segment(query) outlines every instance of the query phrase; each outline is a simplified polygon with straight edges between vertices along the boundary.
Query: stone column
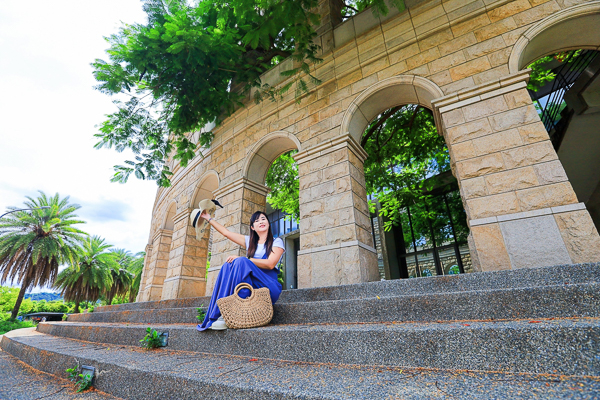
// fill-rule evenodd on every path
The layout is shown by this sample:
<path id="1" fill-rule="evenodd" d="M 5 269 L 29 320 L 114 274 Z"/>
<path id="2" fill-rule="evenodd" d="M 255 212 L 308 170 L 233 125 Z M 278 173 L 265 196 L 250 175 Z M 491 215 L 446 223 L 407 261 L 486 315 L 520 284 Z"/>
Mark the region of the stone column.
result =
<path id="1" fill-rule="evenodd" d="M 476 269 L 484 271 L 521 268 L 596 261 L 600 261 L 600 238 L 583 203 L 579 203 L 526 89 L 530 71 L 528 70 L 436 99 L 432 102 L 438 126 L 442 125 L 444 136 L 450 152 L 453 172 L 458 181 L 470 228 L 469 245 Z"/>
<path id="2" fill-rule="evenodd" d="M 179 298 L 198 297 L 204 296 L 206 284 L 206 268 L 208 249 L 209 230 L 205 232 L 205 237 L 200 241 L 195 238 L 195 229 L 191 226 L 189 217 L 191 210 L 186 209 L 175 216 L 174 221 L 174 233 L 169 257 L 169 262 L 163 286 L 162 300 Z"/>
<path id="3" fill-rule="evenodd" d="M 249 236 L 249 224 L 251 215 L 257 211 L 265 211 L 268 188 L 245 178 L 241 178 L 213 192 L 216 198 L 225 208 L 217 208 L 215 218 L 230 231 Z M 214 284 L 222 265 L 229 255 L 245 256 L 246 252 L 244 248 L 227 239 L 215 230 L 211 229 L 213 233 L 211 253 L 211 265 L 208 271 L 206 290 L 207 297 L 212 294 Z"/>
<path id="4" fill-rule="evenodd" d="M 145 249 L 144 264 L 140 281 L 140 286 L 136 298 L 136 302 L 145 301 L 146 296 L 145 287 L 146 277 L 150 262 L 152 255 L 152 244 L 147 244 Z"/>
<path id="5" fill-rule="evenodd" d="M 363 165 L 368 154 L 347 134 L 341 137 L 328 141 L 293 156 L 298 161 L 300 185 L 300 248 L 297 267 L 298 287 L 303 288 L 339 285 L 379 280 L 377 254 L 374 248 L 366 194 Z"/>
<path id="6" fill-rule="evenodd" d="M 152 250 L 149 263 L 145 272 L 146 277 L 146 281 L 141 283 L 144 288 L 144 295 L 142 301 L 156 301 L 161 300 L 163 285 L 169 260 L 169 254 L 172 238 L 172 231 L 167 229 L 158 229 L 154 236 L 152 243 Z"/>

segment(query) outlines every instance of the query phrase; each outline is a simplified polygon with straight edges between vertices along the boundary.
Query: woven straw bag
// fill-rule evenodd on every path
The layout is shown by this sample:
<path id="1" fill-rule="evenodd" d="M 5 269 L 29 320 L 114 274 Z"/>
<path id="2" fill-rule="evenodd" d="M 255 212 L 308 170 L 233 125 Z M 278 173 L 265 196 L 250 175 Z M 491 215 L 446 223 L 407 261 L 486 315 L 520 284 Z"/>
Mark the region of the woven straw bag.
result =
<path id="1" fill-rule="evenodd" d="M 271 300 L 269 288 L 254 289 L 249 283 L 242 282 L 235 287 L 234 294 L 217 300 L 217 304 L 228 328 L 238 329 L 260 327 L 268 324 L 273 319 L 273 306 Z M 251 290 L 251 295 L 245 299 L 239 298 L 238 291 L 244 288 Z"/>

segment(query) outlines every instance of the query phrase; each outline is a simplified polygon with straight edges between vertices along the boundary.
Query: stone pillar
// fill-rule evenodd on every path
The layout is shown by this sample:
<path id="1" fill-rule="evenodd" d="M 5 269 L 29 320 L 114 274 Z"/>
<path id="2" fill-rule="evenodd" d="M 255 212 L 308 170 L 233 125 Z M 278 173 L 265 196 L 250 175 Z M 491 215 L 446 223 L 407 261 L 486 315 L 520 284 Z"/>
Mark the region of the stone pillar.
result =
<path id="1" fill-rule="evenodd" d="M 443 132 L 450 152 L 453 172 L 458 181 L 470 228 L 469 245 L 477 270 L 487 271 L 596 261 L 600 261 L 600 238 L 583 203 L 579 203 L 526 89 L 530 71 L 528 70 L 436 99 L 432 102 L 438 125 L 443 127 Z"/>
<path id="2" fill-rule="evenodd" d="M 215 218 L 230 231 L 249 236 L 249 224 L 251 215 L 257 211 L 265 211 L 268 188 L 245 178 L 241 178 L 213 192 L 216 198 L 225 208 L 217 208 Z M 227 239 L 215 230 L 211 228 L 212 232 L 211 265 L 208 271 L 206 290 L 206 296 L 212 295 L 215 281 L 221 268 L 229 255 L 245 256 L 246 252 L 244 248 Z"/>
<path id="3" fill-rule="evenodd" d="M 347 134 L 341 137 L 328 141 L 293 156 L 298 161 L 300 185 L 300 248 L 297 267 L 298 287 L 303 288 L 340 285 L 379 280 L 377 254 L 374 248 L 366 194 L 363 165 L 368 154 Z"/>
<path id="4" fill-rule="evenodd" d="M 205 232 L 205 237 L 200 241 L 195 238 L 195 229 L 191 226 L 189 217 L 191 210 L 186 209 L 175 216 L 174 221 L 174 233 L 169 258 L 169 262 L 163 286 L 162 300 L 179 298 L 198 297 L 204 296 L 206 284 L 206 267 L 208 251 L 209 230 Z"/>
<path id="5" fill-rule="evenodd" d="M 144 295 L 141 301 L 156 301 L 161 300 L 163 285 L 169 260 L 169 254 L 172 238 L 172 231 L 167 229 L 158 229 L 154 236 L 152 243 L 150 261 L 145 271 L 146 281 L 140 283 L 144 288 Z"/>
<path id="6" fill-rule="evenodd" d="M 140 286 L 138 290 L 138 293 L 136 297 L 136 302 L 146 301 L 142 299 L 146 297 L 145 287 L 146 277 L 150 262 L 152 255 L 152 244 L 147 244 L 145 249 L 144 264 L 140 281 Z"/>

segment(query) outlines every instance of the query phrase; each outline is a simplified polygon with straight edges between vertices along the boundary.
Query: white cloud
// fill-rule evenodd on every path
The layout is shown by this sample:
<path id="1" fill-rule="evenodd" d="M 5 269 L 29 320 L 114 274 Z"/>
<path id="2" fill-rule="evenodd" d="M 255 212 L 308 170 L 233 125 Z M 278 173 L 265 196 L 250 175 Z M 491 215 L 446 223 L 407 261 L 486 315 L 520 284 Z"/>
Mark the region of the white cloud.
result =
<path id="1" fill-rule="evenodd" d="M 20 206 L 27 196 L 36 196 L 39 189 L 50 195 L 57 192 L 82 206 L 77 215 L 88 222 L 81 229 L 91 234 L 102 236 L 111 244 L 135 252 L 143 250 L 148 240 L 152 209 L 157 188 L 154 182 L 140 181 L 133 178 L 125 186 L 110 182 L 114 164 L 121 164 L 127 155 L 108 150 L 93 150 L 97 123 L 101 123 L 105 115 L 114 111 L 112 99 L 93 89 L 95 82 L 90 64 L 96 58 L 104 58 L 107 45 L 103 37 L 117 32 L 122 21 L 129 23 L 145 21 L 140 0 L 106 0 L 101 2 L 61 1 L 0 2 L 0 212 L 10 206 Z"/>

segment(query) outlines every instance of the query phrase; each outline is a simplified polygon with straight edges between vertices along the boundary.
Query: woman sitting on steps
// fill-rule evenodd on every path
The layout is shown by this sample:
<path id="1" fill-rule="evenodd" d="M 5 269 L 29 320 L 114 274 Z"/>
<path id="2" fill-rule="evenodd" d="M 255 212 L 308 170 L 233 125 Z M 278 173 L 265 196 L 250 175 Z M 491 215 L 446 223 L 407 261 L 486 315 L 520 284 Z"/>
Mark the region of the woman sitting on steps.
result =
<path id="1" fill-rule="evenodd" d="M 207 329 L 219 330 L 228 329 L 217 305 L 217 299 L 229 296 L 234 293 L 235 288 L 239 283 L 244 282 L 251 284 L 256 289 L 265 287 L 269 288 L 272 303 L 276 302 L 282 290 L 282 285 L 277 281 L 278 271 L 276 267 L 285 251 L 283 242 L 281 238 L 274 239 L 267 216 L 263 211 L 257 211 L 250 218 L 250 236 L 245 236 L 237 233 L 231 232 L 212 218 L 208 212 L 204 211 L 200 216 L 208 221 L 210 225 L 232 242 L 245 247 L 247 251 L 247 257 L 229 256 L 221 268 L 215 283 L 210 303 L 203 323 L 197 326 L 198 331 L 203 331 Z M 251 292 L 247 289 L 243 289 L 238 292 L 241 298 L 247 298 Z"/>

